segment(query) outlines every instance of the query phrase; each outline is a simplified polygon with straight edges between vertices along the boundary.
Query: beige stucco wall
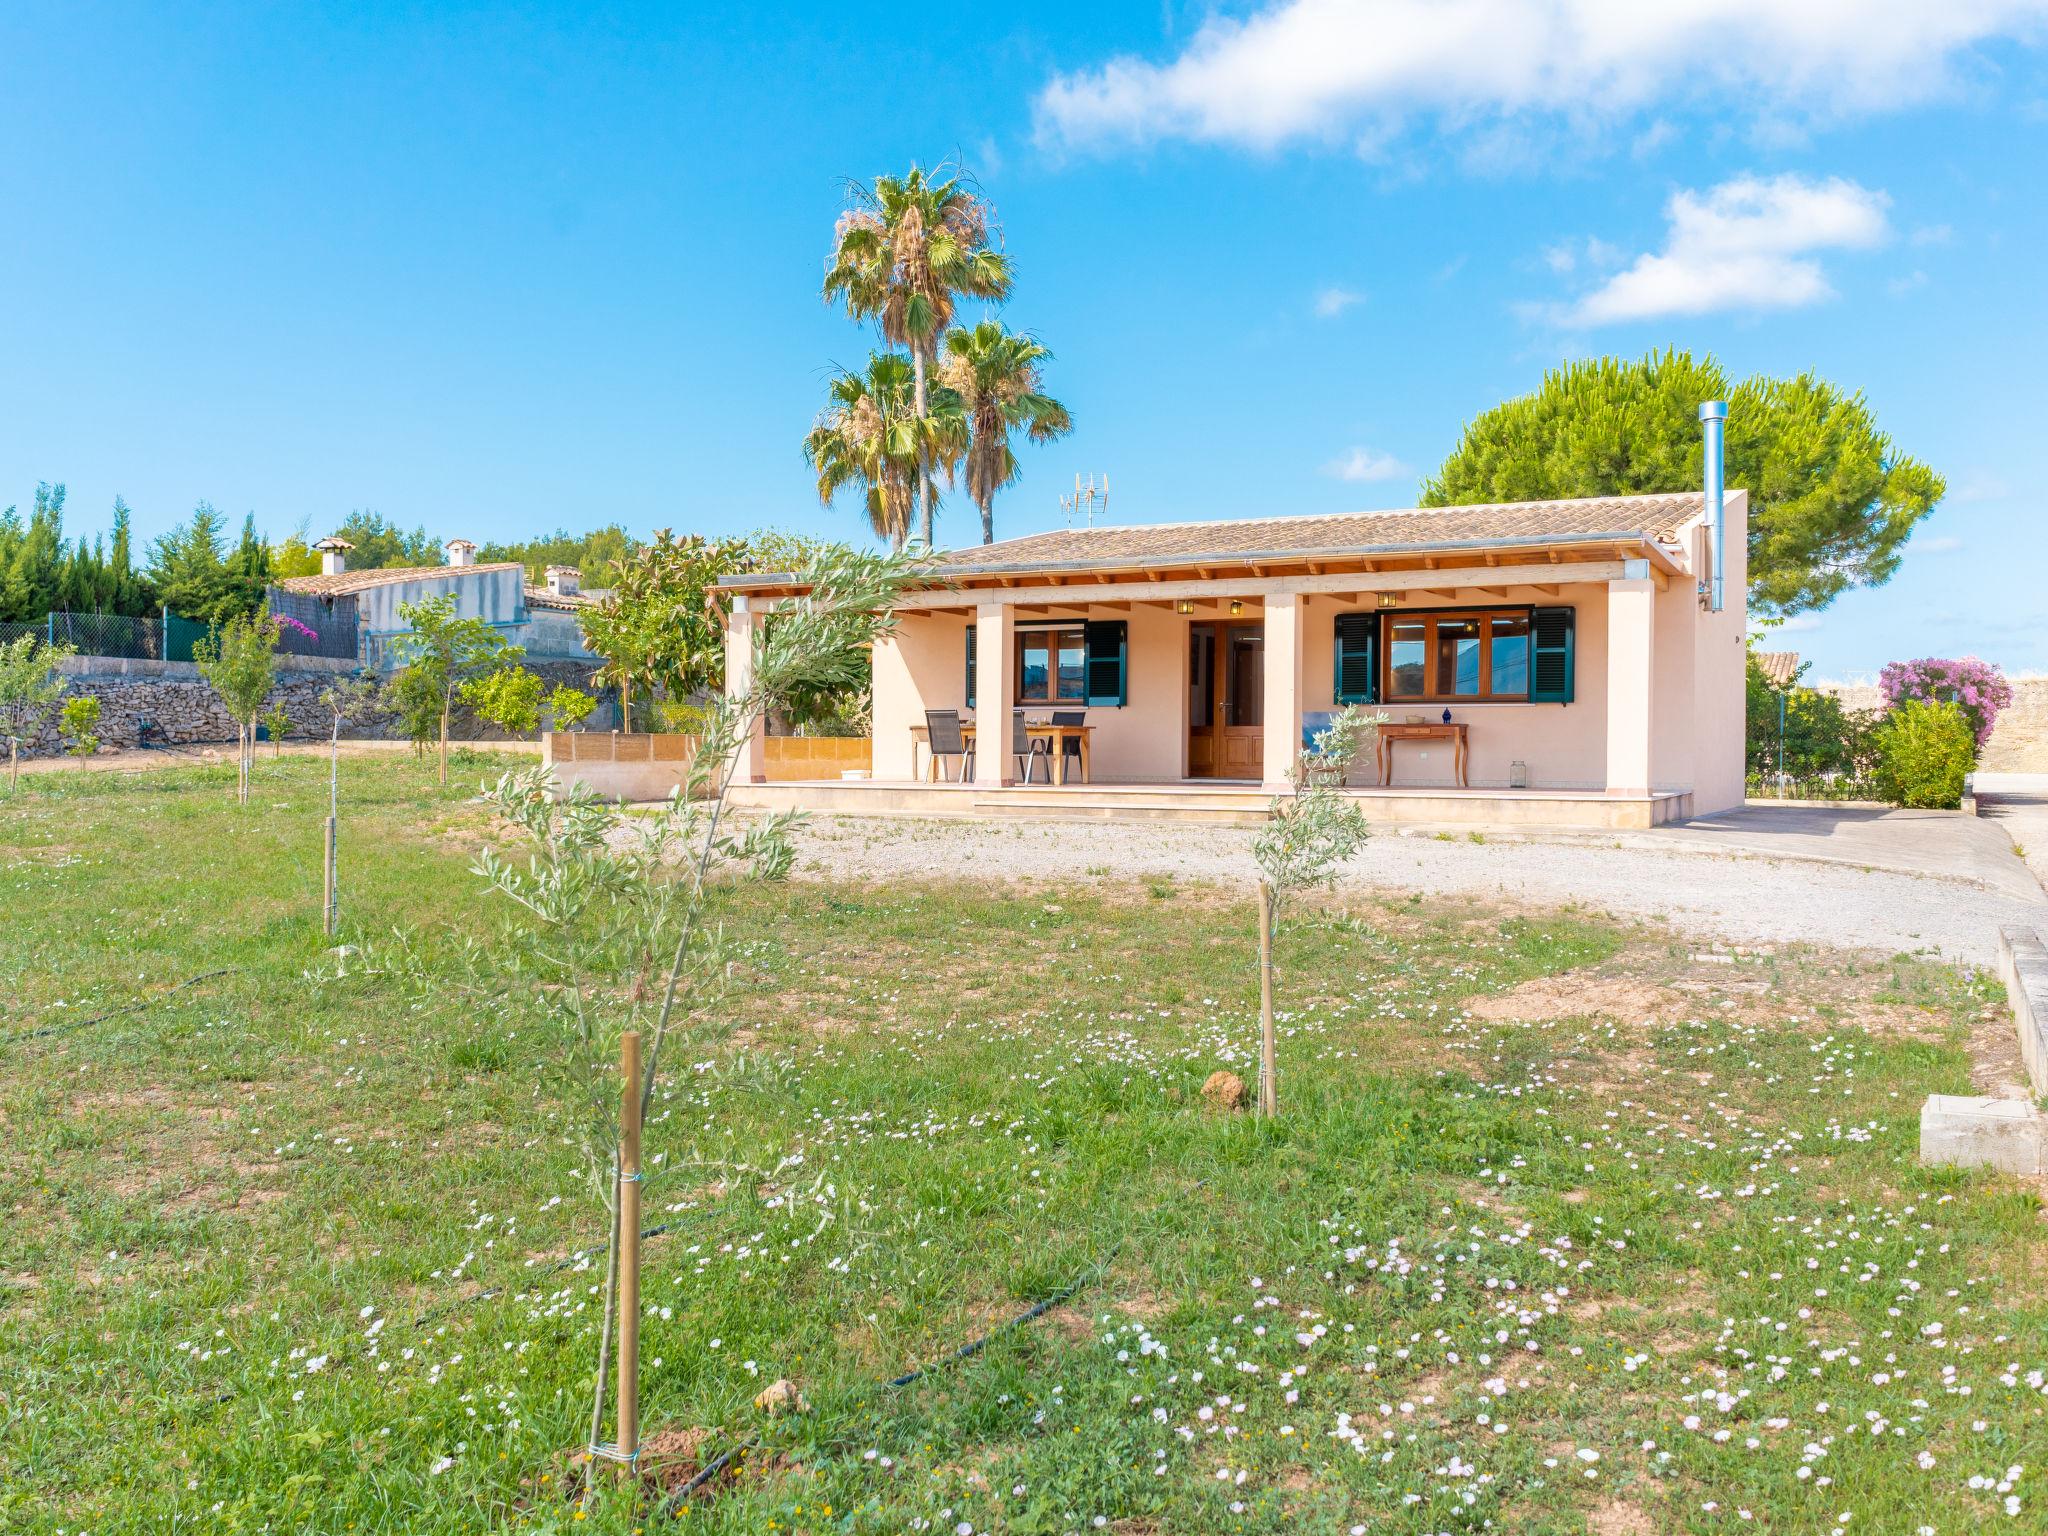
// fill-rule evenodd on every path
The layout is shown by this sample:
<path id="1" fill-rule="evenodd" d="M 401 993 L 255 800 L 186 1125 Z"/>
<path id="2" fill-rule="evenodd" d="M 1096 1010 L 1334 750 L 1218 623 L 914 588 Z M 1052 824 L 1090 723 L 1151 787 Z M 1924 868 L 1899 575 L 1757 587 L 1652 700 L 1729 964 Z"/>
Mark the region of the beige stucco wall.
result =
<path id="1" fill-rule="evenodd" d="M 1695 813 L 1707 814 L 1742 803 L 1747 497 L 1730 491 L 1727 503 L 1727 607 L 1717 616 L 1700 607 L 1691 575 L 1674 575 L 1652 599 L 1648 708 L 1629 698 L 1610 710 L 1610 589 L 1602 583 L 1569 584 L 1554 592 L 1518 585 L 1484 593 L 1465 589 L 1450 599 L 1406 593 L 1396 611 L 1493 606 L 1572 606 L 1575 610 L 1575 700 L 1570 705 L 1478 702 L 1448 706 L 1470 729 L 1469 782 L 1475 788 L 1507 786 L 1513 761 L 1527 764 L 1531 789 L 1599 790 L 1608 787 L 1610 730 L 1647 737 L 1650 788 L 1693 792 Z M 1191 623 L 1220 621 L 1214 609 L 1190 617 L 1143 603 L 1095 616 L 1126 620 L 1130 644 L 1128 702 L 1123 708 L 1089 708 L 1095 777 L 1100 782 L 1171 782 L 1186 775 L 1188 630 Z M 905 618 L 874 654 L 874 775 L 880 780 L 912 778 L 911 732 L 927 708 L 952 708 L 965 714 L 965 615 L 955 612 Z M 1301 599 L 1303 711 L 1334 708 L 1334 623 L 1340 614 L 1372 610 L 1374 604 L 1314 594 Z M 1433 742 L 1396 746 L 1395 784 L 1441 787 L 1455 782 L 1450 748 Z M 1444 703 L 1387 706 L 1390 717 L 1440 719 Z M 1263 616 L 1259 602 L 1247 593 L 1245 620 Z M 1375 782 L 1369 762 L 1354 773 L 1354 783 Z"/>
<path id="2" fill-rule="evenodd" d="M 1100 782 L 1153 782 L 1180 778 L 1186 765 L 1187 618 L 1159 609 L 1135 604 L 1129 611 L 1101 614 L 1128 622 L 1129 702 L 1121 707 L 1091 707 L 1087 709 L 1093 777 Z M 874 774 L 880 780 L 912 777 L 912 725 L 923 725 L 925 709 L 954 709 L 973 720 L 977 712 L 967 709 L 965 657 L 967 617 L 952 612 L 903 619 L 893 634 L 877 644 L 874 656 Z M 1033 705 L 1034 714 L 1044 713 L 1049 706 Z M 918 754 L 920 774 L 926 761 Z"/>
<path id="3" fill-rule="evenodd" d="M 1606 590 L 1603 585 L 1567 585 L 1554 594 L 1523 586 L 1508 586 L 1503 597 L 1466 592 L 1451 600 L 1416 597 L 1404 600 L 1395 611 L 1427 612 L 1440 608 L 1535 605 L 1575 607 L 1576 698 L 1570 705 L 1517 703 L 1391 704 L 1382 708 L 1397 723 L 1413 713 L 1435 722 L 1449 706 L 1454 720 L 1468 723 L 1468 780 L 1471 786 L 1506 787 L 1514 760 L 1528 764 L 1531 788 L 1596 789 L 1604 787 L 1606 755 Z M 1305 631 L 1305 710 L 1334 709 L 1334 621 L 1339 614 L 1371 610 L 1372 605 L 1312 597 Z M 1394 748 L 1394 784 L 1448 786 L 1456 781 L 1448 743 L 1401 743 Z M 1376 783 L 1372 763 L 1355 770 L 1352 783 Z"/>

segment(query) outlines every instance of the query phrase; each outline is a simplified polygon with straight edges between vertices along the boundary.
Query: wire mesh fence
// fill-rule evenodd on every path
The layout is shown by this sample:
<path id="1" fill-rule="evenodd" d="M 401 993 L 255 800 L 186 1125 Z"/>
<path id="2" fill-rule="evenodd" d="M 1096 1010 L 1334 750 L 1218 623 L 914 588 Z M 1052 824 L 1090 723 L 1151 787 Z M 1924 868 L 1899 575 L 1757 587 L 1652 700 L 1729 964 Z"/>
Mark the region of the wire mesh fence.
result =
<path id="1" fill-rule="evenodd" d="M 294 592 L 274 587 L 267 592 L 272 615 L 281 620 L 277 649 L 284 654 L 350 660 L 359 656 L 359 626 L 357 598 L 348 594 L 329 596 Z"/>
<path id="2" fill-rule="evenodd" d="M 0 622 L 0 644 L 28 635 L 51 645 L 67 646 L 80 655 L 114 658 L 191 662 L 195 645 L 209 633 L 209 625 L 167 611 L 145 616 L 52 612 L 36 620 Z M 358 656 L 358 616 L 354 597 L 327 599 L 272 590 L 272 613 L 282 619 L 276 648 L 281 654 L 353 660 Z"/>
<path id="3" fill-rule="evenodd" d="M 145 616 L 52 612 L 37 620 L 0 622 L 0 642 L 11 641 L 28 634 L 51 645 L 68 646 L 79 654 L 130 659 L 191 661 L 195 642 L 207 634 L 207 626 L 168 612 Z"/>

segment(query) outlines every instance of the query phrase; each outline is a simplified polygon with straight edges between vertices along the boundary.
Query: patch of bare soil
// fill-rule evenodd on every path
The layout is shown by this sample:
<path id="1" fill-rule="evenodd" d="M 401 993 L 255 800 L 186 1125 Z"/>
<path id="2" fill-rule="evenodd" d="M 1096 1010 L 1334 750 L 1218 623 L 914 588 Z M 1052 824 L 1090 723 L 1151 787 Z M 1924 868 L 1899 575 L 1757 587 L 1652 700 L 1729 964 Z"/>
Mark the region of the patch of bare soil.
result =
<path id="1" fill-rule="evenodd" d="M 1599 1014 L 1631 1023 L 1675 1015 L 1684 1003 L 1665 987 L 1627 977 L 1600 977 L 1569 973 L 1557 976 L 1534 978 L 1504 993 L 1469 997 L 1460 1005 L 1476 1017 L 1491 1020 L 1548 1021 Z"/>
<path id="2" fill-rule="evenodd" d="M 642 1477 L 665 1495 L 688 1483 L 703 1470 L 705 1452 L 713 1432 L 700 1428 L 669 1428 L 644 1436 L 641 1447 Z"/>
<path id="3" fill-rule="evenodd" d="M 2031 1097 L 2026 1070 L 2019 1046 L 2018 1033 L 2011 1016 L 2002 1007 L 1982 1010 L 1972 1025 L 1969 1044 L 1972 1086 L 1982 1096 Z"/>
<path id="4" fill-rule="evenodd" d="M 1660 1528 L 1649 1512 L 1637 1504 L 1616 1500 L 1610 1500 L 1592 1509 L 1588 1517 L 1588 1536 L 1656 1536 Z"/>

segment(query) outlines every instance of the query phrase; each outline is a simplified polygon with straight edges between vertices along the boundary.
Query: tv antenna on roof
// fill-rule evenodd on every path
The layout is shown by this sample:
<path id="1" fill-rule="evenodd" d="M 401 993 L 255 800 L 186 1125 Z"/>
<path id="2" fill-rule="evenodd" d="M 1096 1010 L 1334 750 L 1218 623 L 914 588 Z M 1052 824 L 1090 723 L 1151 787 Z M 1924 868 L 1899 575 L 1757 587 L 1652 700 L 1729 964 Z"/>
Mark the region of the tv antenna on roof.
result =
<path id="1" fill-rule="evenodd" d="M 1075 478 L 1075 488 L 1072 496 L 1061 496 L 1060 501 L 1068 526 L 1072 528 L 1076 512 L 1082 514 L 1088 527 L 1093 528 L 1098 510 L 1106 521 L 1109 495 L 1109 479 L 1104 471 L 1099 488 L 1092 473 L 1084 484 L 1081 475 L 1077 472 Z"/>

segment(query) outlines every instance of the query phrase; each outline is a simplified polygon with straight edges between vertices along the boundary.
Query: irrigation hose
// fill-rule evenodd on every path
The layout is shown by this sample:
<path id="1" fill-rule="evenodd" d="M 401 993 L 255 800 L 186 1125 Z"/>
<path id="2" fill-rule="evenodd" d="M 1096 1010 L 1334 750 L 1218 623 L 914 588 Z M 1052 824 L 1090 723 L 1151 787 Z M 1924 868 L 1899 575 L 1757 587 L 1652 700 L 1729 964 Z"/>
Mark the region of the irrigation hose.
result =
<path id="1" fill-rule="evenodd" d="M 1101 1258 L 1068 1283 L 1019 1314 L 937 1360 L 917 1367 L 869 1391 L 895 1389 L 910 1385 L 925 1376 L 975 1356 L 992 1341 L 1013 1330 L 1028 1325 L 1092 1285 L 1115 1259 L 1123 1244 L 1120 1240 Z M 717 1477 L 736 1457 L 761 1444 L 757 1432 L 727 1448 L 657 1506 L 654 1514 L 657 1519 L 669 1516 L 686 1499 Z"/>
<path id="2" fill-rule="evenodd" d="M 69 1033 L 118 1017 L 145 1009 L 173 994 L 208 980 L 229 974 L 236 968 L 228 967 L 202 973 L 175 984 L 162 993 L 90 1017 L 12 1034 L 0 1040 L 0 1046 Z"/>

